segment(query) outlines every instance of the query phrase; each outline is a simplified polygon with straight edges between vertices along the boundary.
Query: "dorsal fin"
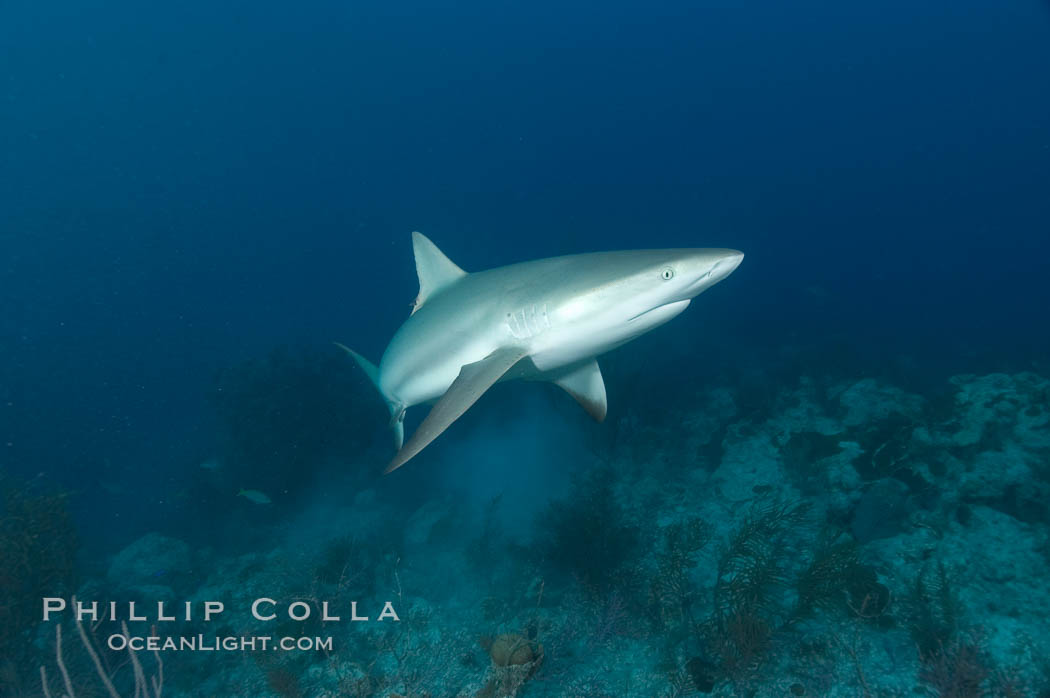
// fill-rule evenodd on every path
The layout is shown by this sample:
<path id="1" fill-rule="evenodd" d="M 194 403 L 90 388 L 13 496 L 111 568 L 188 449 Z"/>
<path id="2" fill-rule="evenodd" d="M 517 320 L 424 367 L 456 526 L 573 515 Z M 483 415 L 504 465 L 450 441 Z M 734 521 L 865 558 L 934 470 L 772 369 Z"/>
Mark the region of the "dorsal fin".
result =
<path id="1" fill-rule="evenodd" d="M 412 313 L 416 312 L 425 302 L 429 296 L 452 283 L 467 274 L 438 249 L 429 239 L 419 232 L 412 232 L 413 248 L 419 282 L 419 293 L 413 305 Z"/>

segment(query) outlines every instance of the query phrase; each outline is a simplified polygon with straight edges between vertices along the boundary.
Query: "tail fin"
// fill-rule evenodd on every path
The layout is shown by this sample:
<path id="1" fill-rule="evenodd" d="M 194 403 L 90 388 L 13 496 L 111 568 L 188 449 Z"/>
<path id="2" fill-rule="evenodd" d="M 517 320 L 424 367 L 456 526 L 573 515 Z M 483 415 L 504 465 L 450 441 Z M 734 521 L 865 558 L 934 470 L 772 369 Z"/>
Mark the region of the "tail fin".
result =
<path id="1" fill-rule="evenodd" d="M 402 404 L 385 394 L 380 386 L 378 368 L 364 357 L 340 343 L 336 342 L 335 344 L 349 354 L 366 374 L 383 398 L 387 405 L 391 415 L 390 425 L 394 433 L 395 445 L 396 449 L 400 450 L 404 440 L 404 430 L 403 423 L 405 408 Z"/>

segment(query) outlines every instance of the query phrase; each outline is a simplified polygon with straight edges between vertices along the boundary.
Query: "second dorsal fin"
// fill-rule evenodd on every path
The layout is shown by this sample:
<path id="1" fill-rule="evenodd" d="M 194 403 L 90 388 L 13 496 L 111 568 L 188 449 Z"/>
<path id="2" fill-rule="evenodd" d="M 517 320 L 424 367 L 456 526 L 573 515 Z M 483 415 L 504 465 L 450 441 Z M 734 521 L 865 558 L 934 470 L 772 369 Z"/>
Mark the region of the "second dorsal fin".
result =
<path id="1" fill-rule="evenodd" d="M 444 254 L 429 239 L 419 232 L 412 232 L 413 248 L 419 285 L 419 293 L 413 305 L 412 313 L 416 312 L 426 301 L 429 297 L 467 274 Z"/>

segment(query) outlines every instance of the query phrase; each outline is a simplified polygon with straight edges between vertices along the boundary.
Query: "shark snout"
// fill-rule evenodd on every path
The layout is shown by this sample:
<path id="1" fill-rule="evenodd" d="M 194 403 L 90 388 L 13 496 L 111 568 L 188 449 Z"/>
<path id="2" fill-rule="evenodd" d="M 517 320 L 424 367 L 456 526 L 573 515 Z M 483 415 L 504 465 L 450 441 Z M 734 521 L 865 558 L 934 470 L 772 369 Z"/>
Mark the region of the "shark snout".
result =
<path id="1" fill-rule="evenodd" d="M 704 250 L 702 255 L 697 257 L 697 267 L 696 276 L 686 291 L 686 297 L 693 297 L 721 281 L 731 274 L 740 264 L 744 256 L 740 251 L 729 249 L 717 249 L 715 250 Z"/>
<path id="2" fill-rule="evenodd" d="M 720 281 L 725 278 L 735 270 L 743 260 L 744 256 L 742 252 L 735 250 L 726 250 L 725 255 L 717 262 L 712 270 L 712 276 L 715 282 Z"/>

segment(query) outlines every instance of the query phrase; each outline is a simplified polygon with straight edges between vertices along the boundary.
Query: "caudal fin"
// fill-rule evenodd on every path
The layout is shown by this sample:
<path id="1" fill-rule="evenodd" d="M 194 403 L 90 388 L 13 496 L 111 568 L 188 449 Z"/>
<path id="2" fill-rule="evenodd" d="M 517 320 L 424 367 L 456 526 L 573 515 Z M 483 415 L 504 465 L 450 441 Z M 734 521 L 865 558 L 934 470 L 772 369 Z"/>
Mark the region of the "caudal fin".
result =
<path id="1" fill-rule="evenodd" d="M 380 385 L 378 368 L 364 357 L 340 343 L 336 342 L 337 346 L 349 354 L 366 374 L 386 403 L 391 414 L 390 425 L 394 434 L 395 448 L 400 450 L 404 440 L 404 430 L 403 423 L 405 408 L 401 403 L 393 399 L 384 392 Z"/>

